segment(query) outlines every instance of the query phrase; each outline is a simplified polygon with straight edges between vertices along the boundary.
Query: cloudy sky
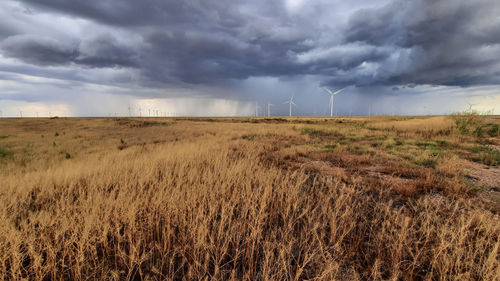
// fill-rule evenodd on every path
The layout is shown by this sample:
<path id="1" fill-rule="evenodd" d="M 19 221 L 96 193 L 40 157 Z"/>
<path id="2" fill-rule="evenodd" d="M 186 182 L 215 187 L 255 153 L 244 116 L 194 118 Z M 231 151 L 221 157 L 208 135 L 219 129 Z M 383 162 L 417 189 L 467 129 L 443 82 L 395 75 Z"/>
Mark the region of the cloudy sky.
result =
<path id="1" fill-rule="evenodd" d="M 267 104 L 272 102 L 271 113 L 277 115 L 288 114 L 288 106 L 282 103 L 293 95 L 297 105 L 293 110 L 296 115 L 327 115 L 329 98 L 322 87 L 334 89 L 347 88 L 335 101 L 336 114 L 443 114 L 465 110 L 472 104 L 475 109 L 500 114 L 500 0 L 350 0 L 256 0 L 252 1 L 230 0 L 93 0 L 81 1 L 59 0 L 1 0 L 0 5 L 0 109 L 2 116 L 45 116 L 49 115 L 71 116 L 156 115 L 253 115 L 257 103 L 259 115 L 267 114 Z"/>

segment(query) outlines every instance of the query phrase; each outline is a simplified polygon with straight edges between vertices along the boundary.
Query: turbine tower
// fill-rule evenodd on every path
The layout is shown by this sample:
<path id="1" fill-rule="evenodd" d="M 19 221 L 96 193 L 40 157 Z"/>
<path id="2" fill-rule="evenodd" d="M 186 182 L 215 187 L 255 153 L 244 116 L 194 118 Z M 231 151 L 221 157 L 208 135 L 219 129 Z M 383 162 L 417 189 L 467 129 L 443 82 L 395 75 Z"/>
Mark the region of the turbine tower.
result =
<path id="1" fill-rule="evenodd" d="M 272 105 L 274 104 L 268 103 L 267 106 L 267 116 L 270 117 L 270 107 L 275 105 Z"/>
<path id="2" fill-rule="evenodd" d="M 293 101 L 293 94 L 290 99 L 290 100 L 284 102 L 284 104 L 289 104 L 289 115 L 291 118 L 292 114 L 292 105 L 296 106 L 296 105 Z"/>
<path id="3" fill-rule="evenodd" d="M 342 92 L 345 88 L 343 88 L 334 92 L 327 88 L 324 88 L 328 93 L 330 96 L 330 116 L 333 117 L 334 109 L 334 96 Z"/>

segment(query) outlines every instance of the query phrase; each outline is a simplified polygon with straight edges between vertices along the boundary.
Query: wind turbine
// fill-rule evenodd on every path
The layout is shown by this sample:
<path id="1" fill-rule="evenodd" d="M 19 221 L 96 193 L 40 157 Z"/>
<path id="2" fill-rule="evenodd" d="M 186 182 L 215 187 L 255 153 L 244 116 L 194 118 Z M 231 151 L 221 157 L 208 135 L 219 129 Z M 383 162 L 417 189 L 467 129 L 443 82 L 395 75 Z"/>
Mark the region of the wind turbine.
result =
<path id="1" fill-rule="evenodd" d="M 275 105 L 272 105 L 274 104 L 268 103 L 267 106 L 267 116 L 270 117 L 270 107 Z"/>
<path id="2" fill-rule="evenodd" d="M 284 102 L 284 104 L 289 104 L 289 115 L 291 118 L 292 114 L 292 105 L 296 106 L 296 105 L 293 101 L 293 94 L 290 99 L 290 100 Z"/>
<path id="3" fill-rule="evenodd" d="M 343 88 L 334 92 L 327 88 L 324 88 L 328 93 L 330 96 L 330 116 L 333 117 L 334 101 L 334 96 L 341 93 L 345 88 Z"/>
<path id="4" fill-rule="evenodd" d="M 477 104 L 466 103 L 469 105 L 469 112 L 472 113 L 472 106 L 477 105 Z"/>

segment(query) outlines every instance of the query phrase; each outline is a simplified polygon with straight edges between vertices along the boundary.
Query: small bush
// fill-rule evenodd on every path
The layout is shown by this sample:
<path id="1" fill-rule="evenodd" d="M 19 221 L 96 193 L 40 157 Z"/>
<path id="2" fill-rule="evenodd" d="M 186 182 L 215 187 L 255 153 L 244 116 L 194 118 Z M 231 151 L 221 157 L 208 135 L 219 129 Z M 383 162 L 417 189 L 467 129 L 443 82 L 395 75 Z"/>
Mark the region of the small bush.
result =
<path id="1" fill-rule="evenodd" d="M 500 151 L 494 149 L 487 146 L 474 146 L 469 149 L 469 150 L 474 154 L 469 157 L 470 160 L 481 163 L 491 166 L 499 166 L 500 164 Z"/>
<path id="2" fill-rule="evenodd" d="M 70 153 L 66 152 L 65 154 L 65 158 L 68 159 L 72 158 L 71 157 Z"/>
<path id="3" fill-rule="evenodd" d="M 481 137 L 484 135 L 487 135 L 491 137 L 495 137 L 500 135 L 500 126 L 497 124 L 491 123 L 487 123 L 489 124 L 486 124 L 481 127 L 477 128 L 475 132 L 476 136 Z"/>
<path id="4" fill-rule="evenodd" d="M 9 137 L 9 135 L 0 135 L 0 139 L 5 139 Z"/>
<path id="5" fill-rule="evenodd" d="M 59 133 L 57 132 L 56 131 L 54 135 L 55 137 L 59 136 Z"/>
<path id="6" fill-rule="evenodd" d="M 121 144 L 125 144 L 125 142 L 123 138 L 121 138 L 120 141 Z"/>
<path id="7" fill-rule="evenodd" d="M 53 141 L 52 146 L 55 147 L 56 147 L 56 143 L 57 142 Z"/>
<path id="8" fill-rule="evenodd" d="M 489 136 L 491 137 L 495 137 L 500 135 L 500 127 L 498 124 L 490 123 L 485 124 L 483 118 L 476 112 L 468 113 L 454 116 L 455 124 L 456 129 L 462 134 L 467 135 L 472 135 L 476 137 L 481 138 Z"/>

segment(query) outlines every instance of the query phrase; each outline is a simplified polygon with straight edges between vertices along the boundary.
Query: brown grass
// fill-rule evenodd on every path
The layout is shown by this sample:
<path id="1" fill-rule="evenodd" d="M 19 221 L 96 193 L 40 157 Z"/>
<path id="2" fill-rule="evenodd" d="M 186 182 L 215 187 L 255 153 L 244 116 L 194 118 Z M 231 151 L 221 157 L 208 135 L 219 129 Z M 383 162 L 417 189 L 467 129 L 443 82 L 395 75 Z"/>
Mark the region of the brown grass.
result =
<path id="1" fill-rule="evenodd" d="M 2 178 L 0 192 L 0 279 L 5 280 L 274 280 L 500 280 L 500 223 L 498 215 L 473 203 L 474 193 L 464 191 L 461 158 L 449 151 L 450 155 L 439 159 L 435 168 L 417 166 L 389 153 L 385 146 L 373 148 L 374 153 L 350 153 L 349 144 L 341 144 L 342 137 L 357 131 L 361 138 L 349 141 L 362 146 L 381 133 L 355 127 L 360 122 L 344 123 L 326 122 L 324 130 L 331 131 L 333 125 L 340 134 L 310 135 L 297 128 L 308 122 L 265 122 L 261 124 L 224 121 L 188 120 L 148 120 L 160 123 L 105 119 L 0 120 L 1 135 L 13 135 L 0 140 L 0 146 L 8 147 L 14 154 L 0 159 Z M 338 143 L 338 147 L 325 151 L 324 144 Z M 72 153 L 68 160 L 60 151 Z"/>
<path id="2" fill-rule="evenodd" d="M 403 118 L 395 120 L 382 120 L 373 124 L 373 127 L 383 129 L 394 129 L 402 131 L 417 131 L 419 130 L 424 131 L 431 130 L 435 130 L 435 131 L 448 129 L 454 125 L 453 119 L 445 116 L 435 116 L 437 117 Z"/>

